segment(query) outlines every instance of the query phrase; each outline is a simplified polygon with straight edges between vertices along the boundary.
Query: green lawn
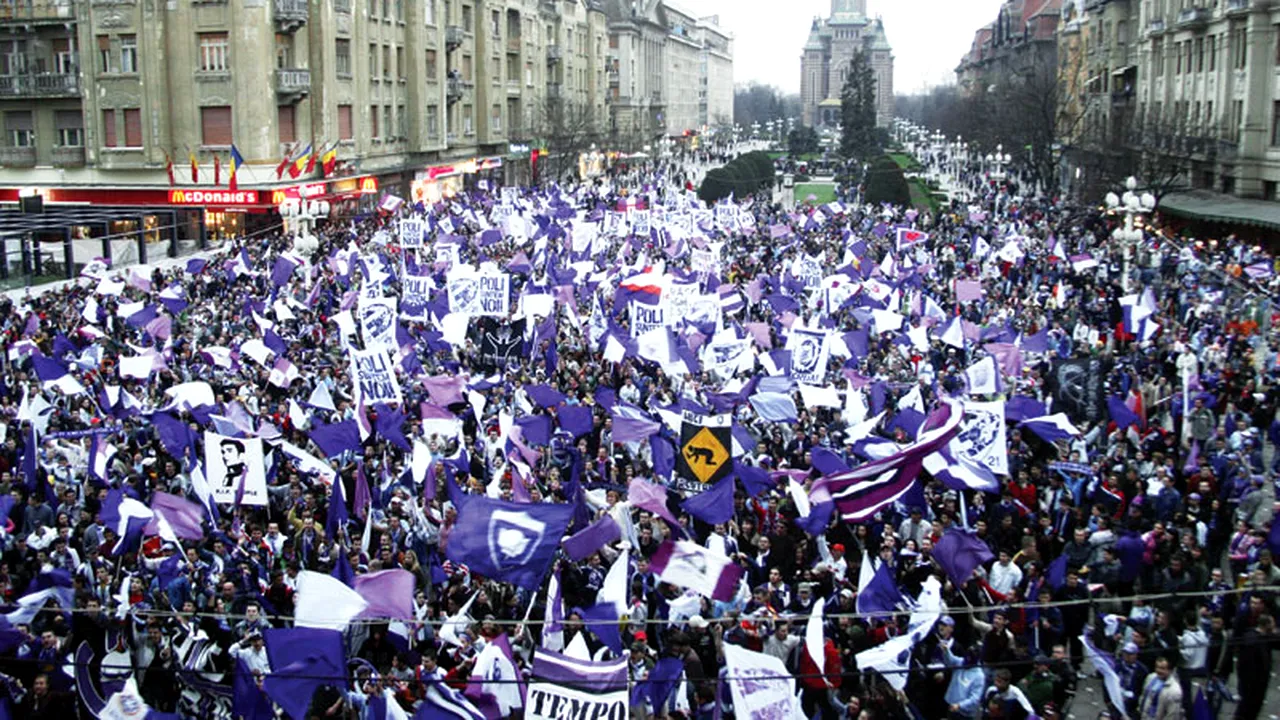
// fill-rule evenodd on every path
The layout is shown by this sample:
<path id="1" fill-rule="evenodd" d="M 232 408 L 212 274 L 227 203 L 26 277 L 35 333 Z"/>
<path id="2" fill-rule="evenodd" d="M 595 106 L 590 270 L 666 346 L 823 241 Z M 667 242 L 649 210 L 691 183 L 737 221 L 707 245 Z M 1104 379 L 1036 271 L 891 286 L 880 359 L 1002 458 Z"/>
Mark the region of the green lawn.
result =
<path id="1" fill-rule="evenodd" d="M 913 179 L 908 181 L 912 205 L 918 210 L 922 211 L 927 210 L 936 214 L 939 206 L 938 202 L 932 197 L 931 192 L 925 184 L 917 179 Z"/>
<path id="2" fill-rule="evenodd" d="M 920 167 L 917 161 L 910 155 L 899 153 L 890 153 L 889 156 L 903 171 L 918 170 Z"/>
<path id="3" fill-rule="evenodd" d="M 799 162 L 812 162 L 821 159 L 822 153 L 805 153 L 794 159 Z M 788 157 L 789 153 L 781 151 L 770 151 L 766 153 L 771 160 L 776 160 Z"/>
<path id="4" fill-rule="evenodd" d="M 835 185 L 832 183 L 799 183 L 794 186 L 795 193 L 795 197 L 797 204 L 803 204 L 810 195 L 815 195 L 817 204 L 823 204 L 835 201 Z"/>

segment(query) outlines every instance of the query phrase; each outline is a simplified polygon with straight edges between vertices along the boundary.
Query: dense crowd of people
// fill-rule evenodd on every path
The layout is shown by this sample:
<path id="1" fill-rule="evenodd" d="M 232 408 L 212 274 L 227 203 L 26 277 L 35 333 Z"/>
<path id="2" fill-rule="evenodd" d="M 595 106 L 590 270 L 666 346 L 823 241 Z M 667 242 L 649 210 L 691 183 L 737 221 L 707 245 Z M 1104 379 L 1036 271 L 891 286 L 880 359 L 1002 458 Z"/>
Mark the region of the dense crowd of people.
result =
<path id="1" fill-rule="evenodd" d="M 255 689 L 273 671 L 265 637 L 292 624 L 300 575 L 310 571 L 352 580 L 392 568 L 413 574 L 412 616 L 355 619 L 343 630 L 346 675 L 327 677 L 306 706 L 309 717 L 447 717 L 431 688 L 503 695 L 501 681 L 472 675 L 487 646 L 509 641 L 517 670 L 527 676 L 535 648 L 549 647 L 547 617 L 563 617 L 555 648 L 577 646 L 596 659 L 620 654 L 593 614 L 615 561 L 627 563 L 622 645 L 632 682 L 677 668 L 662 702 L 632 697 L 636 717 L 739 718 L 725 685 L 725 646 L 737 645 L 784 662 L 806 718 L 1064 718 L 1082 684 L 1095 683 L 1111 716 L 1170 720 L 1199 711 L 1258 718 L 1270 683 L 1280 539 L 1273 535 L 1280 391 L 1272 309 L 1273 258 L 1258 247 L 1149 234 L 1133 250 L 1109 238 L 1117 219 L 1049 198 L 1029 198 L 988 177 L 973 183 L 976 201 L 931 214 L 845 202 L 788 209 L 759 197 L 701 216 L 678 163 L 570 187 L 464 192 L 437 205 L 327 223 L 307 254 L 279 233 L 240 238 L 207 259 L 147 269 L 99 268 L 64 286 L 7 297 L 2 312 L 0 489 L 7 495 L 0 591 L 12 609 L 0 631 L 0 671 L 12 718 L 95 716 L 127 679 L 154 714 L 270 717 L 272 701 Z M 553 294 L 550 315 L 529 315 L 526 345 L 499 368 L 481 354 L 478 318 L 462 340 L 436 315 L 395 321 L 400 406 L 365 407 L 353 385 L 348 346 L 363 347 L 349 312 L 366 295 L 401 296 L 405 273 L 431 277 L 434 301 L 446 292 L 450 261 L 509 271 L 513 312 L 531 294 Z M 1006 472 L 979 490 L 926 466 L 908 491 L 861 521 L 812 523 L 822 480 L 903 451 L 928 432 L 934 410 L 953 401 L 1000 403 Z M 608 515 L 624 530 L 579 561 L 561 551 L 553 564 L 562 596 L 492 579 L 453 559 L 448 546 L 467 530 L 458 503 L 470 493 L 517 502 L 574 505 L 573 533 Z M 661 448 L 677 448 L 681 413 L 729 415 L 733 423 L 732 506 L 711 523 L 689 508 Z M 627 345 L 632 306 L 615 300 L 635 276 L 695 282 L 724 309 L 711 326 L 671 317 L 670 363 Z M 205 433 L 267 440 L 265 504 L 210 500 Z M 736 563 L 743 576 L 729 600 L 664 582 L 650 564 L 670 537 L 687 537 Z M 139 538 L 123 507 L 157 507 L 157 493 L 200 508 L 198 536 L 167 533 L 153 518 Z M 905 657 L 886 664 L 866 654 L 916 629 L 911 601 L 926 592 L 937 579 L 944 610 Z M 785 347 L 797 327 L 828 333 L 817 381 L 795 382 Z M 979 540 L 990 556 L 958 578 L 933 553 L 954 532 Z M 648 211 L 650 232 L 595 234 L 586 252 L 574 242 L 583 226 Z M 354 447 L 331 453 L 314 440 L 315 429 L 351 420 L 373 427 Z M 727 369 L 697 352 L 711 341 L 751 339 L 747 361 Z M 637 479 L 667 487 L 670 513 L 653 512 L 627 496 Z M 401 247 L 402 218 L 430 218 L 425 249 Z M 752 398 L 763 388 L 794 403 L 795 418 L 777 419 Z M 694 253 L 715 246 L 720 254 L 711 273 L 694 266 Z M 512 418 L 554 419 L 545 438 L 531 419 L 513 439 Z M 209 388 L 206 401 L 175 401 L 175 388 Z M 587 428 L 566 429 L 569 408 L 589 410 Z M 234 476 L 243 471 L 238 447 L 218 452 Z M 441 400 L 438 380 L 464 379 L 452 401 Z M 857 286 L 836 308 L 826 304 L 840 282 Z M 1032 421 L 1067 413 L 1056 435 Z M 990 388 L 973 371 L 986 361 L 998 370 Z M 821 623 L 821 652 L 811 648 L 809 623 Z M 449 241 L 459 252 L 443 262 L 433 246 Z M 635 420 L 662 426 L 635 441 Z M 839 400 L 815 402 L 815 388 Z"/>

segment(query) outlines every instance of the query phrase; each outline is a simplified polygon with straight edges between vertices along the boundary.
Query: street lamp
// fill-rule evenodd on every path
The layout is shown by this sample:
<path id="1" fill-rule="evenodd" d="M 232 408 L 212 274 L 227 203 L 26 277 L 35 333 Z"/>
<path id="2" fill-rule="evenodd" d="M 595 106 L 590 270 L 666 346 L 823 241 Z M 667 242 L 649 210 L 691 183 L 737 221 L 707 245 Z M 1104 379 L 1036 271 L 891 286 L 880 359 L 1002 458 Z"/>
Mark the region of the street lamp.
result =
<path id="1" fill-rule="evenodd" d="M 1137 179 L 1131 176 L 1125 182 L 1125 192 L 1119 197 L 1113 192 L 1109 192 L 1105 198 L 1106 204 L 1111 212 L 1119 211 L 1125 214 L 1124 226 L 1114 229 L 1112 237 L 1123 245 L 1122 289 L 1126 295 L 1130 290 L 1130 266 L 1135 247 L 1144 239 L 1143 231 L 1135 225 L 1135 216 L 1153 211 L 1156 206 L 1156 200 L 1150 192 L 1143 192 L 1140 197 L 1135 191 L 1137 187 Z"/>
<path id="2" fill-rule="evenodd" d="M 331 209 L 329 202 L 324 200 L 305 200 L 289 199 L 281 203 L 278 208 L 284 224 L 286 234 L 293 234 L 293 250 L 299 252 L 312 252 L 318 247 L 318 241 L 310 232 L 318 221 L 328 217 Z"/>
<path id="3" fill-rule="evenodd" d="M 1003 169 L 1004 166 L 1012 162 L 1011 155 L 1004 153 L 1002 144 L 998 144 L 994 156 L 989 153 L 986 157 L 986 162 L 990 165 L 994 165 L 995 169 L 992 173 L 992 178 L 996 180 L 1004 180 L 1005 176 Z"/>

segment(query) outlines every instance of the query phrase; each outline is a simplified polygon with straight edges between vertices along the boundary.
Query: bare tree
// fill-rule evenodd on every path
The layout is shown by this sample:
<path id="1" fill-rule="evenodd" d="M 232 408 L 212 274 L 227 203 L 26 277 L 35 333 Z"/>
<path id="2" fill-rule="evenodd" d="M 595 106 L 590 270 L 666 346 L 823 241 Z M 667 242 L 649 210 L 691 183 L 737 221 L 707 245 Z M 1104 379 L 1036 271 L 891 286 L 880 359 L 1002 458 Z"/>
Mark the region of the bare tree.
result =
<path id="1" fill-rule="evenodd" d="M 548 154 L 538 162 L 538 181 L 561 181 L 576 174 L 580 155 L 602 142 L 604 135 L 604 125 L 591 104 L 549 96 L 542 100 L 536 108 L 533 135 L 545 141 Z"/>

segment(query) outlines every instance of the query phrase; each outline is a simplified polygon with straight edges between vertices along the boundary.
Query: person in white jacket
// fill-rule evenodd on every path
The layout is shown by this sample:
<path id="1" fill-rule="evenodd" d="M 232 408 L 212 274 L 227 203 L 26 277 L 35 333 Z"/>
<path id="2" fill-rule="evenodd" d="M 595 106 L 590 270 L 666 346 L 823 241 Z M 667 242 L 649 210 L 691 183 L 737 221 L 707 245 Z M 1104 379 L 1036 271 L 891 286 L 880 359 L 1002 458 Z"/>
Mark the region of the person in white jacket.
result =
<path id="1" fill-rule="evenodd" d="M 1001 550 L 996 563 L 994 563 L 989 574 L 988 582 L 995 591 L 1003 595 L 1007 595 L 1022 582 L 1023 575 L 1021 569 L 1011 561 L 1011 557 L 1007 551 Z"/>

